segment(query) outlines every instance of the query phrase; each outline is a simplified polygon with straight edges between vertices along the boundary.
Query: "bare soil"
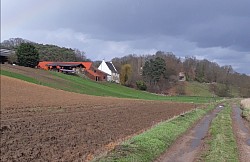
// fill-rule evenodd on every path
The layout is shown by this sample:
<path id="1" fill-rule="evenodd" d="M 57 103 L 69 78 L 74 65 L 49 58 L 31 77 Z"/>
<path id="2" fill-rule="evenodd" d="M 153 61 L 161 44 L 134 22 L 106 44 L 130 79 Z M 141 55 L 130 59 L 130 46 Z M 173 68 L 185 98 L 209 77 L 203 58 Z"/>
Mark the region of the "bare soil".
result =
<path id="1" fill-rule="evenodd" d="M 98 97 L 62 91 L 22 81 L 17 79 L 1 76 L 1 128 L 0 126 L 1 140 L 0 146 L 1 152 L 1 161 L 71 161 L 91 159 L 90 155 L 94 154 L 97 150 L 109 146 L 116 141 L 120 140 L 149 128 L 158 122 L 163 121 L 195 108 L 195 104 L 181 103 L 176 103 L 157 101 L 150 101 L 127 99 L 121 99 L 109 97 Z"/>

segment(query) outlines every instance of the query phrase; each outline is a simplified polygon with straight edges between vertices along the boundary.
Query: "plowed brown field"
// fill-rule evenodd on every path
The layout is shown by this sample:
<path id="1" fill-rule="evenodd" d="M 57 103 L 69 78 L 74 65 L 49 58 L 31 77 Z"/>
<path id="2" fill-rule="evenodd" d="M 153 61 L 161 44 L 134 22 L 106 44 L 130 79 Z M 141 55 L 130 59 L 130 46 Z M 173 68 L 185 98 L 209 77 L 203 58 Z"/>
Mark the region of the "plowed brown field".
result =
<path id="1" fill-rule="evenodd" d="M 158 122 L 168 119 L 183 112 L 188 111 L 194 108 L 194 104 L 138 100 L 113 98 L 109 97 L 97 97 L 67 92 L 46 87 L 33 84 L 1 75 L 1 161 L 64 161 L 85 160 L 87 156 L 104 147 L 110 143 L 137 133 L 150 127 Z"/>

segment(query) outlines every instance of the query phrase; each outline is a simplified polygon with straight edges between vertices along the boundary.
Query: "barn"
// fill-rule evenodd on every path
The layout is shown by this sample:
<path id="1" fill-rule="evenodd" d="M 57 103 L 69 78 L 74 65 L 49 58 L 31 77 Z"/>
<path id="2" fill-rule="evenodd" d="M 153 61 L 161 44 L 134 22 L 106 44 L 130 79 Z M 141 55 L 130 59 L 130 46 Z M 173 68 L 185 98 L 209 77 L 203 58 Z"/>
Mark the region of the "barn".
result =
<path id="1" fill-rule="evenodd" d="M 38 67 L 39 68 L 46 70 L 52 70 L 65 73 L 74 73 L 83 74 L 92 80 L 97 81 L 107 81 L 107 73 L 103 72 L 97 68 L 93 66 L 92 62 L 39 62 Z"/>

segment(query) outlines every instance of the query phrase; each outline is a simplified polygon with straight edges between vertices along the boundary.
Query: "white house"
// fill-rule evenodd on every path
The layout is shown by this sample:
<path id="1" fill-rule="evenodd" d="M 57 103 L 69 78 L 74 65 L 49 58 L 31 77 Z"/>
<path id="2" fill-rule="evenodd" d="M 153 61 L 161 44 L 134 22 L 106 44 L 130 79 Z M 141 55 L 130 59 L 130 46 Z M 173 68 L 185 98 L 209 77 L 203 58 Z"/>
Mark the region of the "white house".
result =
<path id="1" fill-rule="evenodd" d="M 113 81 L 117 83 L 120 83 L 120 80 L 119 75 L 115 67 L 112 62 L 105 62 L 104 59 L 98 68 L 100 70 L 110 75 L 107 76 L 107 81 Z"/>

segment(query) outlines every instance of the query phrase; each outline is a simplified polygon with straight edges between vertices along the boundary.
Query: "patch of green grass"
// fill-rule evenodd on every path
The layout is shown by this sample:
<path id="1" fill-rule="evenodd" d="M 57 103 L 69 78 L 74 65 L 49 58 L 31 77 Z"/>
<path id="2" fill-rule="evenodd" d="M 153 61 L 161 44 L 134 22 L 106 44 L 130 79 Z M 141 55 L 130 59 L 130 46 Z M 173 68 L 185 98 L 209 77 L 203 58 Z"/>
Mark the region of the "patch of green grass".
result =
<path id="1" fill-rule="evenodd" d="M 212 93 L 209 90 L 209 85 L 205 83 L 191 82 L 187 82 L 186 89 L 187 93 L 193 96 L 208 96 L 212 97 Z"/>
<path id="2" fill-rule="evenodd" d="M 70 75 L 66 75 L 61 73 L 55 72 L 48 72 L 48 75 L 53 75 L 53 77 L 58 77 L 61 81 L 65 80 L 65 83 L 55 84 L 57 83 L 48 83 L 44 81 L 39 80 L 36 78 L 29 77 L 18 73 L 6 71 L 7 70 L 1 70 L 1 75 L 5 75 L 11 77 L 27 81 L 33 83 L 48 86 L 54 88 L 63 90 L 73 92 L 84 94 L 99 96 L 109 96 L 121 98 L 129 98 L 149 100 L 156 100 L 169 101 L 182 102 L 205 103 L 216 100 L 220 100 L 220 98 L 205 97 L 193 96 L 164 96 L 153 94 L 146 92 L 126 87 L 119 84 L 112 83 L 106 82 L 97 82 L 77 76 Z M 36 74 L 39 75 L 40 70 L 36 70 Z M 46 77 L 43 73 L 39 78 Z"/>
<path id="3" fill-rule="evenodd" d="M 35 79 L 37 78 L 34 78 L 21 74 L 8 71 L 4 70 L 0 70 L 1 75 L 2 75 L 18 79 L 28 82 L 40 85 L 42 85 L 55 88 L 58 86 L 56 84 L 54 85 L 43 82 L 40 82 L 42 81 Z"/>
<path id="4" fill-rule="evenodd" d="M 203 117 L 207 112 L 211 110 L 216 106 L 211 105 L 204 109 L 197 109 L 185 114 L 184 116 L 179 116 L 176 118 L 169 121 L 163 122 L 159 124 L 151 129 L 124 142 L 107 155 L 107 156 L 96 159 L 93 161 L 106 162 L 129 162 L 133 161 L 140 162 L 150 162 L 156 158 L 162 153 L 168 149 L 173 142 L 182 134 L 189 128 L 199 119 Z"/>
<path id="5" fill-rule="evenodd" d="M 250 98 L 245 98 L 247 99 L 244 99 L 240 101 L 239 102 L 240 107 L 242 110 L 242 117 L 245 118 L 249 123 L 250 121 Z"/>
<path id="6" fill-rule="evenodd" d="M 233 97 L 240 97 L 240 95 L 239 88 L 238 88 L 234 86 L 230 86 L 230 91 Z"/>
<path id="7" fill-rule="evenodd" d="M 3 75 L 11 77 L 22 80 L 33 83 L 37 84 L 41 84 L 40 83 L 37 79 L 33 78 L 20 74 L 7 71 L 3 70 L 1 70 L 1 75 Z"/>
<path id="8" fill-rule="evenodd" d="M 225 107 L 212 122 L 209 131 L 211 137 L 208 142 L 209 148 L 204 154 L 202 157 L 205 161 L 212 161 L 210 162 L 219 161 L 231 161 L 235 162 L 239 161 L 238 158 L 237 146 L 235 138 L 233 133 L 232 126 L 232 120 L 230 115 L 232 111 L 231 107 L 227 104 Z"/>
<path id="9" fill-rule="evenodd" d="M 58 77 L 71 81 L 72 85 L 72 88 L 77 90 L 80 93 L 99 96 L 110 96 L 122 98 L 133 98 L 137 99 L 154 100 L 174 101 L 181 102 L 206 103 L 215 100 L 213 99 L 220 100 L 220 98 L 205 97 L 191 96 L 164 96 L 153 94 L 146 92 L 137 90 L 123 86 L 119 84 L 112 83 L 106 82 L 97 82 L 79 77 L 75 76 L 67 75 L 53 72 L 52 74 Z"/>

